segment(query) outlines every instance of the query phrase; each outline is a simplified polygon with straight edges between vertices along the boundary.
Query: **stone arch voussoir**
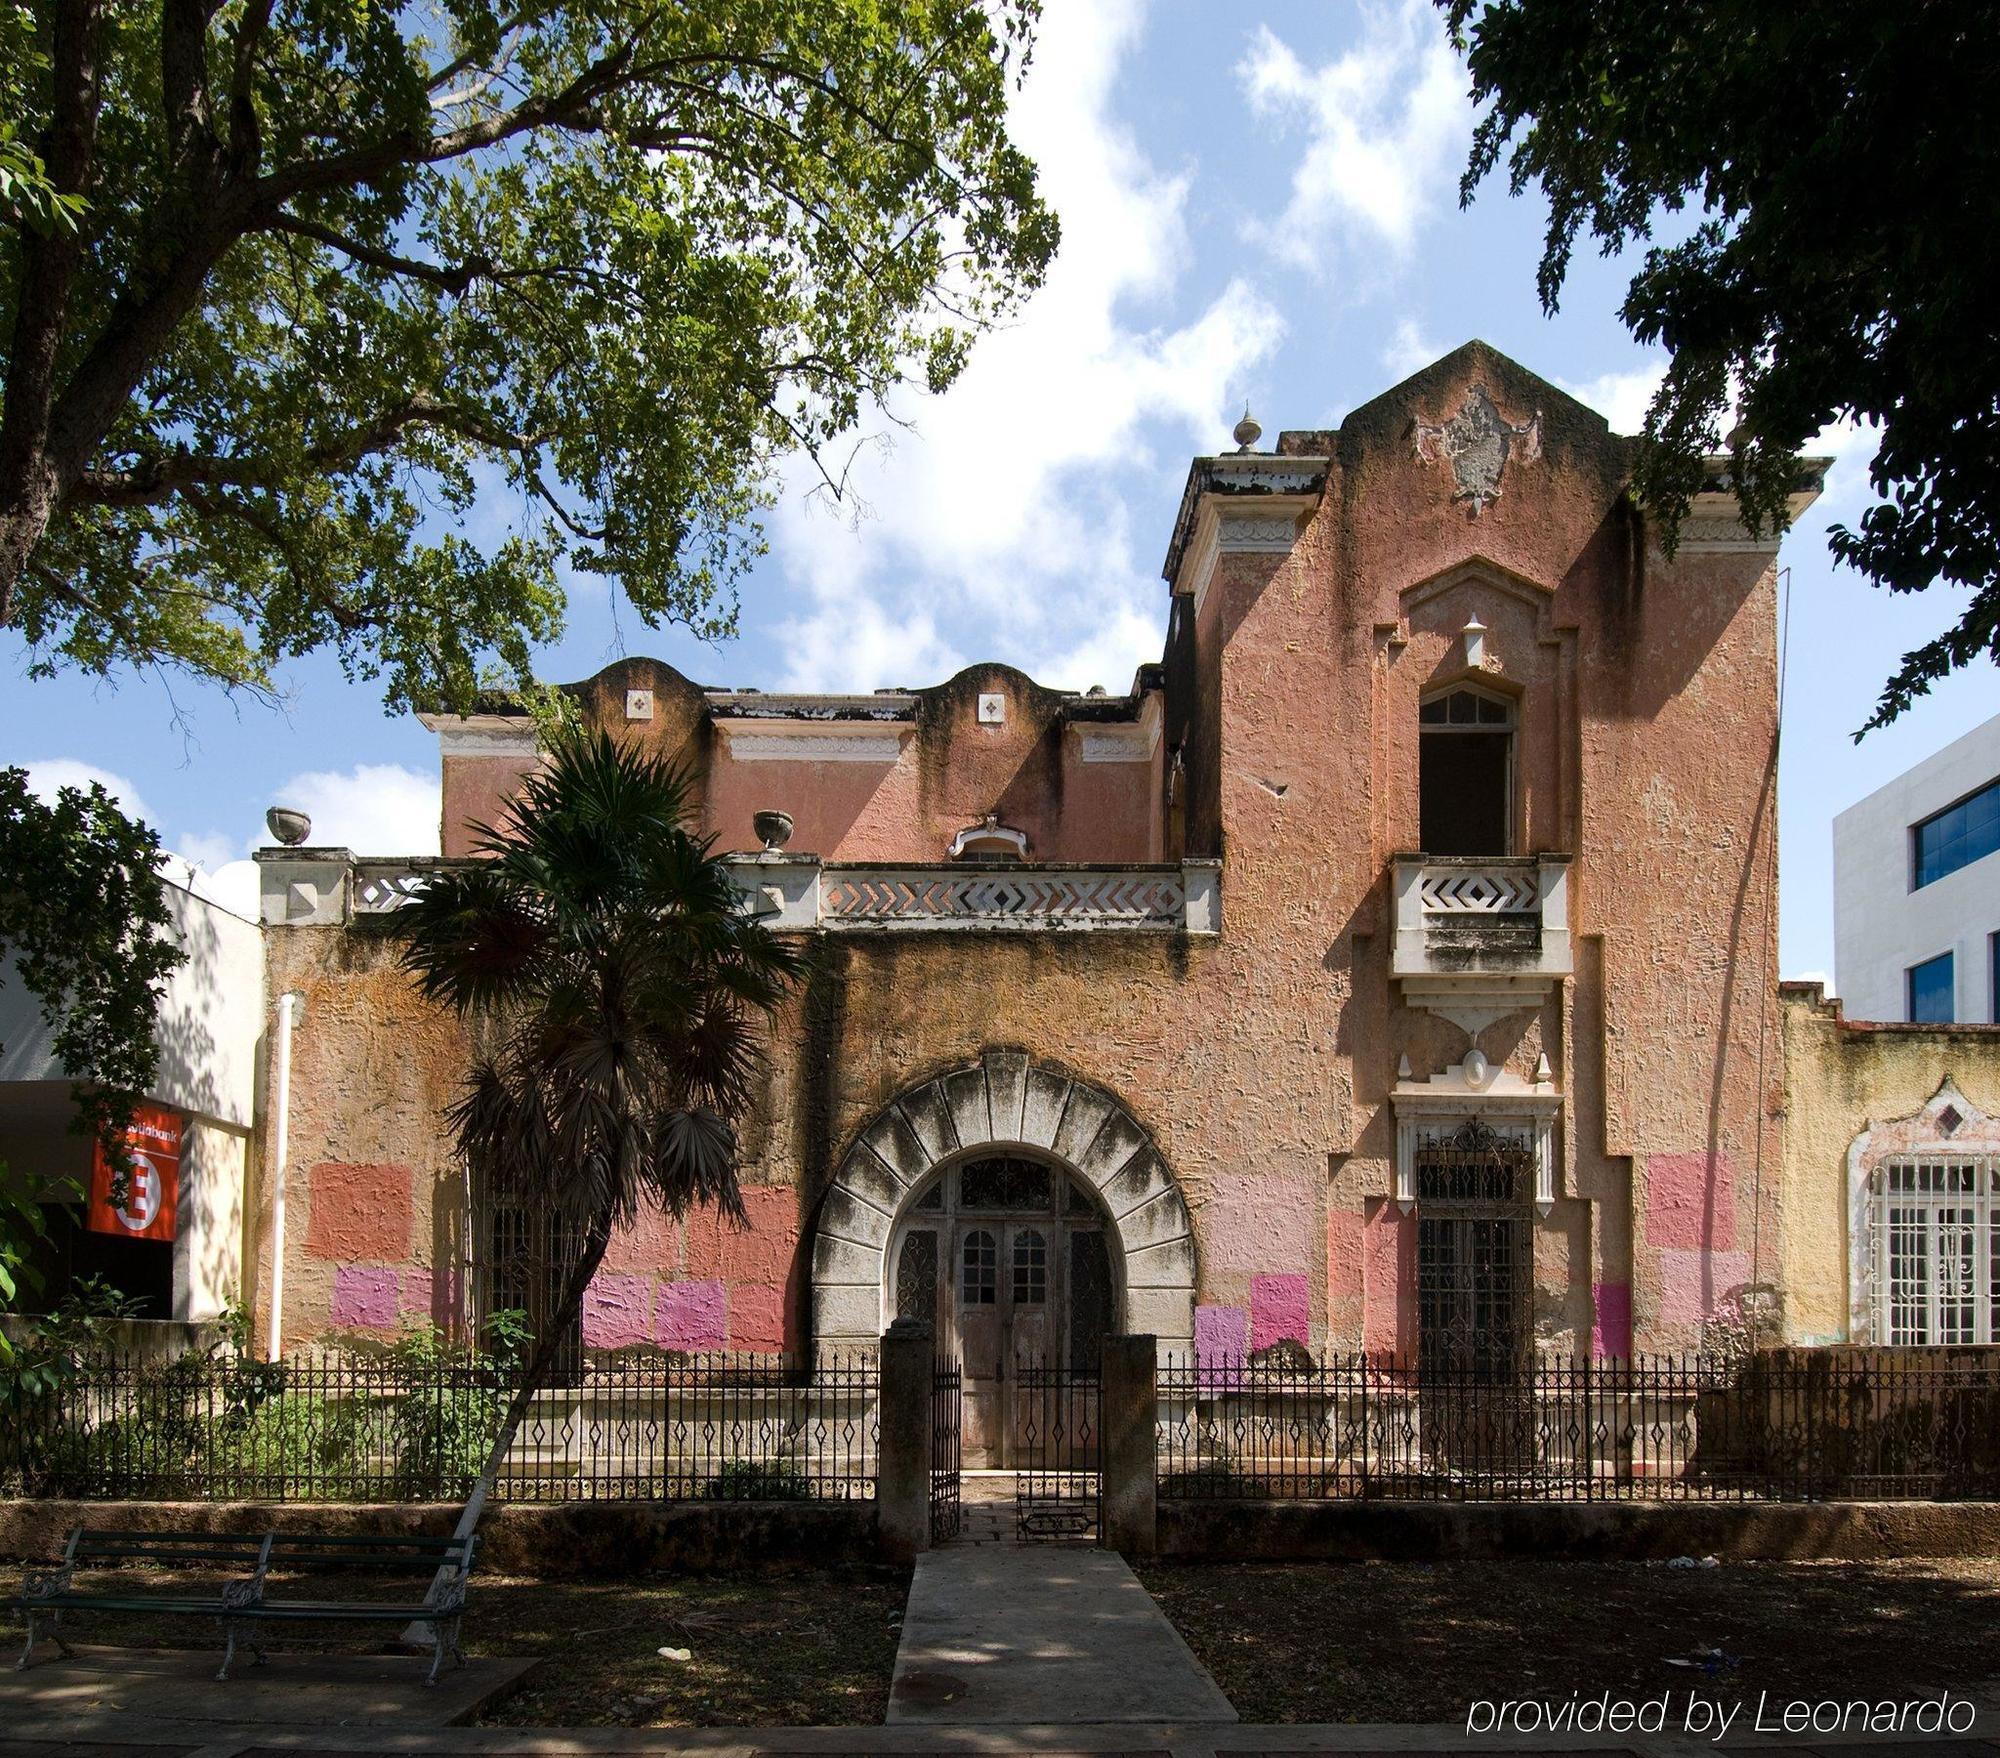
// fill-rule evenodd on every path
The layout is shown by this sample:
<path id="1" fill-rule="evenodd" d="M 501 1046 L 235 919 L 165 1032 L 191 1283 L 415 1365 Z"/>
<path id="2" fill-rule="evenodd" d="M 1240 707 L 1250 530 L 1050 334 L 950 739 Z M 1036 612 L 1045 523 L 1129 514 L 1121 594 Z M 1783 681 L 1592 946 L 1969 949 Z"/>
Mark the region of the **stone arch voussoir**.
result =
<path id="1" fill-rule="evenodd" d="M 1027 1147 L 1059 1159 L 1096 1190 L 1113 1225 L 1122 1265 L 1126 1329 L 1158 1336 L 1162 1349 L 1186 1350 L 1192 1343 L 1196 1259 L 1189 1212 L 1168 1166 L 1147 1132 L 1111 1092 L 1015 1051 L 991 1050 L 969 1065 L 943 1072 L 897 1096 L 858 1132 L 821 1205 L 812 1260 L 812 1326 L 816 1345 L 841 1349 L 875 1341 L 883 1327 L 884 1256 L 901 1210 L 938 1165 L 973 1149 Z"/>

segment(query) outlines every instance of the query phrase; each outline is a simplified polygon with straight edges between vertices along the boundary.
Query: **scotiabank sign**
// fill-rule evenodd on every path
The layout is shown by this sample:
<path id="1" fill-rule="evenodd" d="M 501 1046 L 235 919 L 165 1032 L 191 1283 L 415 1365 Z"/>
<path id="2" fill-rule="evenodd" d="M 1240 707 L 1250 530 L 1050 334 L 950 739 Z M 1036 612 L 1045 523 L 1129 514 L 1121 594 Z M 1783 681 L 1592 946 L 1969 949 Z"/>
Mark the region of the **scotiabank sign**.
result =
<path id="1" fill-rule="evenodd" d="M 177 1114 L 145 1105 L 136 1109 L 126 1141 L 133 1162 L 122 1207 L 113 1205 L 114 1171 L 100 1144 L 95 1151 L 86 1222 L 90 1231 L 130 1238 L 170 1241 L 175 1237 L 183 1122 Z"/>

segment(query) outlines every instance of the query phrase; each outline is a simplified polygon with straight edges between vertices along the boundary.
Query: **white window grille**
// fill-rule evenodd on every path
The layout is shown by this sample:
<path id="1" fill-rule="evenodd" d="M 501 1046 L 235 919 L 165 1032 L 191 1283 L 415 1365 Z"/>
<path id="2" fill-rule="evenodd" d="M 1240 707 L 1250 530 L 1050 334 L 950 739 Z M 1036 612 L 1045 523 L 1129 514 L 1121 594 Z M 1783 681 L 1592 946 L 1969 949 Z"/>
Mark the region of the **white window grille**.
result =
<path id="1" fill-rule="evenodd" d="M 1875 1170 L 1871 1185 L 1871 1235 L 1874 1260 L 1875 1336 L 1888 1345 L 1970 1345 L 2000 1342 L 2000 1157 L 1927 1156 L 1891 1162 Z"/>

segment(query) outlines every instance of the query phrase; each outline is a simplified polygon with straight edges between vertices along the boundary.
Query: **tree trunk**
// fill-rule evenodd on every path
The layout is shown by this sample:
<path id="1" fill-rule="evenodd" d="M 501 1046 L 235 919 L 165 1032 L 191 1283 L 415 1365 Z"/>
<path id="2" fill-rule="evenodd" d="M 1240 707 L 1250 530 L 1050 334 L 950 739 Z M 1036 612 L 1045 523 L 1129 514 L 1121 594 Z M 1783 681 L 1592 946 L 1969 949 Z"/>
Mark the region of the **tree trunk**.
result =
<path id="1" fill-rule="evenodd" d="M 486 1459 L 453 1531 L 455 1539 L 467 1539 L 477 1530 L 494 1483 L 535 1396 L 548 1377 L 570 1323 L 579 1315 L 582 1297 L 606 1254 L 611 1230 L 608 1218 L 592 1221 L 580 1255 L 564 1283 L 556 1308 L 561 1322 L 552 1321 L 535 1340 Z M 404 1645 L 429 1647 L 433 1640 L 431 1624 L 418 1619 L 404 1628 L 399 1639 Z M 442 1566 L 435 1576 L 426 1603 L 431 1603 L 448 1578 L 449 1571 Z"/>

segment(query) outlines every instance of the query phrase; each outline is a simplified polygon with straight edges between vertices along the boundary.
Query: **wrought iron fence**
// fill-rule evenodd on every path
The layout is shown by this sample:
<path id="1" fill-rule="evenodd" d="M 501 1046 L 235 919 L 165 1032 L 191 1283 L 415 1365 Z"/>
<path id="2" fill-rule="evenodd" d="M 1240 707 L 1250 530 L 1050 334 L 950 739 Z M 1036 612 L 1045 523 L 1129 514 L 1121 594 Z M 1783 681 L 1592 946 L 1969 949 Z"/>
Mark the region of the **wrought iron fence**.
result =
<path id="1" fill-rule="evenodd" d="M 1101 1362 L 1082 1365 L 1047 1360 L 1015 1363 L 1011 1391 L 1012 1456 L 1016 1465 L 1016 1527 L 1023 1538 L 1088 1537 L 1101 1533 L 1102 1484 L 1100 1466 L 1101 1402 Z"/>
<path id="2" fill-rule="evenodd" d="M 930 1490 L 930 1530 L 933 1543 L 942 1543 L 958 1536 L 962 1527 L 962 1407 L 963 1377 L 962 1364 L 954 1357 L 940 1356 L 935 1360 L 931 1389 Z"/>
<path id="3" fill-rule="evenodd" d="M 1232 1358 L 1173 1359 L 1159 1374 L 1159 1495 L 1185 1499 L 1342 1498 L 1504 1500 L 1986 1499 L 2000 1496 L 2000 1349 L 1934 1357 L 1858 1351 L 1775 1352 L 1732 1361 L 1700 1356 L 1645 1356 L 1622 1361 L 1546 1356 L 1505 1372 L 1477 1362 L 1418 1364 L 1358 1354 L 1255 1362 Z"/>
<path id="4" fill-rule="evenodd" d="M 121 1354 L 90 1359 L 57 1391 L 17 1408 L 0 1443 L 0 1480 L 10 1493 L 83 1499 L 378 1501 L 457 1499 L 468 1493 L 498 1434 L 513 1387 L 492 1369 L 437 1362 L 410 1363 L 337 1353 L 271 1364 L 225 1355 L 193 1355 L 166 1362 Z M 589 1361 L 575 1382 L 537 1392 L 508 1450 L 493 1494 L 513 1501 L 854 1499 L 874 1496 L 880 1383 L 876 1356 L 864 1351 L 793 1365 L 762 1356 L 610 1357 Z"/>

